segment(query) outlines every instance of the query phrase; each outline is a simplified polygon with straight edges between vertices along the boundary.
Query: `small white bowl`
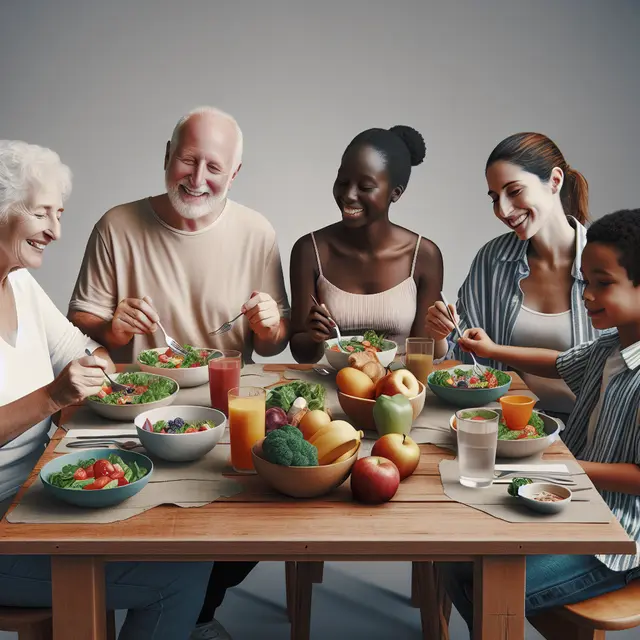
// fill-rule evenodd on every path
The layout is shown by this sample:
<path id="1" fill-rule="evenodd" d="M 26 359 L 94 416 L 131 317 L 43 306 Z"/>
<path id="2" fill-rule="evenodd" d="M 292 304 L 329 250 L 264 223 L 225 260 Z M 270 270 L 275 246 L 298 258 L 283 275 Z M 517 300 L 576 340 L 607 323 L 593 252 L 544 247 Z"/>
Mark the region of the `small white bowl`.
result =
<path id="1" fill-rule="evenodd" d="M 341 369 L 349 366 L 348 359 L 352 352 L 334 351 L 330 348 L 338 344 L 338 339 L 334 338 L 329 340 L 325 341 L 324 348 L 324 354 L 330 366 L 339 371 Z M 381 365 L 386 368 L 392 363 L 396 356 L 398 347 L 397 343 L 385 339 L 384 342 L 387 347 L 384 351 L 376 352 L 376 355 Z M 361 341 L 365 338 L 361 336 L 343 336 L 343 342 L 353 338 Z"/>
<path id="2" fill-rule="evenodd" d="M 221 412 L 215 409 L 207 407 L 180 405 L 174 405 L 145 412 L 137 416 L 134 422 L 140 442 L 149 454 L 168 461 L 181 462 L 197 460 L 211 451 L 219 441 L 225 430 L 227 422 L 226 416 Z M 211 420 L 216 426 L 211 429 L 192 433 L 174 434 L 167 434 L 151 432 L 142 428 L 147 418 L 152 424 L 160 420 L 168 421 L 179 417 L 186 421 Z"/>
<path id="3" fill-rule="evenodd" d="M 536 482 L 518 487 L 518 496 L 526 506 L 536 511 L 547 514 L 554 514 L 563 510 L 571 500 L 572 494 L 571 490 L 565 486 L 549 483 Z M 542 492 L 543 490 L 563 498 L 562 500 L 554 502 L 542 502 L 533 497 Z"/>
<path id="4" fill-rule="evenodd" d="M 136 363 L 142 371 L 171 378 L 184 388 L 200 386 L 208 383 L 209 379 L 208 369 L 208 365 L 190 368 L 167 368 L 151 366 L 143 363 L 137 358 Z M 167 347 L 158 347 L 160 348 L 149 349 L 144 351 L 154 351 L 160 354 L 167 352 Z M 218 352 L 220 350 L 203 347 L 195 347 L 199 350 L 204 350 L 212 352 Z"/>
<path id="5" fill-rule="evenodd" d="M 107 419 L 121 421 L 133 421 L 140 414 L 158 408 L 169 406 L 176 400 L 180 388 L 180 384 L 174 380 L 172 381 L 176 383 L 174 392 L 172 394 L 154 402 L 138 404 L 131 404 L 121 405 L 104 403 L 94 400 L 90 397 L 86 398 L 84 403 L 97 414 Z M 121 374 L 112 374 L 111 377 L 117 383 Z M 168 376 L 152 374 L 157 377 L 169 378 Z"/>

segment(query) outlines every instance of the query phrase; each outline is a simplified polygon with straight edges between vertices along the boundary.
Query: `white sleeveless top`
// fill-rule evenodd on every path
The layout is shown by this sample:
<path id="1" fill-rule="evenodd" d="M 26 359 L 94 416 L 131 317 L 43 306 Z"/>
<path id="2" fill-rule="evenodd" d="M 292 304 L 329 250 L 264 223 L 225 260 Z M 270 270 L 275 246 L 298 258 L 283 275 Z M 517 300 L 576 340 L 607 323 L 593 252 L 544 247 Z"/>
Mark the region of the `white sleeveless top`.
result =
<path id="1" fill-rule="evenodd" d="M 405 353 L 405 340 L 409 335 L 414 322 L 417 308 L 417 288 L 414 278 L 415 265 L 421 240 L 421 235 L 417 240 L 410 273 L 407 278 L 392 288 L 374 294 L 356 294 L 342 290 L 327 280 L 324 275 L 314 234 L 312 231 L 311 235 L 317 260 L 319 275 L 316 286 L 319 302 L 326 305 L 343 334 L 357 335 L 371 329 L 379 333 L 385 333 L 387 338 L 398 343 L 398 353 Z"/>
<path id="2" fill-rule="evenodd" d="M 546 314 L 534 311 L 522 305 L 516 320 L 511 341 L 511 346 L 533 347 L 551 349 L 562 352 L 572 348 L 572 318 L 570 310 L 557 314 Z M 540 399 L 539 408 L 549 412 L 569 414 L 573 408 L 575 401 L 575 396 L 563 380 L 545 378 L 525 373 L 519 373 L 532 392 Z"/>

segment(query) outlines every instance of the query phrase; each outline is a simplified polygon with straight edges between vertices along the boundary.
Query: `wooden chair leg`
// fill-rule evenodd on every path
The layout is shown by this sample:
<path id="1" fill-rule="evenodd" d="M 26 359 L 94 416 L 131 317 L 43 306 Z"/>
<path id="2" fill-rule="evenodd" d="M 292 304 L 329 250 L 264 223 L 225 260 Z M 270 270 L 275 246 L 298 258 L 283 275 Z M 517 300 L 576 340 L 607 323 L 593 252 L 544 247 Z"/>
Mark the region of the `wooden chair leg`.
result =
<path id="1" fill-rule="evenodd" d="M 563 640 L 568 637 L 571 640 L 605 640 L 606 635 L 606 631 L 580 627 L 565 618 L 556 612 L 549 611 L 527 618 L 531 625 L 547 640 Z"/>
<path id="2" fill-rule="evenodd" d="M 423 637 L 427 640 L 449 640 L 448 625 L 451 608 L 451 603 L 438 576 L 434 563 L 430 561 L 426 562 L 412 562 L 412 592 L 411 597 L 412 605 L 420 608 Z"/>
<path id="3" fill-rule="evenodd" d="M 314 575 L 314 563 L 310 562 L 296 562 L 292 589 L 293 593 L 292 603 L 291 626 L 291 640 L 309 640 L 310 636 L 311 611 L 313 579 Z"/>
<path id="4" fill-rule="evenodd" d="M 44 621 L 29 626 L 18 631 L 18 640 L 53 640 L 53 635 L 52 620 Z"/>
<path id="5" fill-rule="evenodd" d="M 107 640 L 116 640 L 117 636 L 116 631 L 115 615 L 115 611 L 107 611 L 107 628 L 106 630 Z"/>
<path id="6" fill-rule="evenodd" d="M 287 614 L 290 622 L 292 621 L 294 608 L 294 595 L 295 591 L 294 587 L 295 579 L 295 561 L 285 561 L 285 582 L 286 604 Z"/>

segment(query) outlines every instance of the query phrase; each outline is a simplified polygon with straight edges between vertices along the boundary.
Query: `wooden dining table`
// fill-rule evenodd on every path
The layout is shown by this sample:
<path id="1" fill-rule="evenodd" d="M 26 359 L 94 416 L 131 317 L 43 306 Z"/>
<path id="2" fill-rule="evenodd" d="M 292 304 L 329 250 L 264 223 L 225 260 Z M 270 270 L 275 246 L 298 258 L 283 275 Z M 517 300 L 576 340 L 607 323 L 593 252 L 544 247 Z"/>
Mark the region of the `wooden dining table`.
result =
<path id="1" fill-rule="evenodd" d="M 232 476 L 244 485 L 243 492 L 198 508 L 185 509 L 172 505 L 161 505 L 124 521 L 107 524 L 11 524 L 4 517 L 0 523 L 0 549 L 3 554 L 50 554 L 52 570 L 54 640 L 106 640 L 106 618 L 104 567 L 108 561 L 207 561 L 226 560 L 295 561 L 303 574 L 319 561 L 379 562 L 474 561 L 474 640 L 525 640 L 525 557 L 537 554 L 576 554 L 635 553 L 635 544 L 614 518 L 607 524 L 537 522 L 510 523 L 450 499 L 444 493 L 439 474 L 439 461 L 455 457 L 451 451 L 424 443 L 419 466 L 413 475 L 403 481 L 392 501 L 373 507 L 353 501 L 348 480 L 332 494 L 316 499 L 302 500 L 289 498 L 267 488 L 258 476 Z M 56 456 L 54 450 L 65 432 L 59 428 L 32 474 L 13 502 L 13 509 L 44 464 Z M 291 634 L 293 640 L 307 640 L 309 632 L 308 618 L 293 616 Z M 543 457 L 555 461 L 574 459 L 561 441 L 554 442 Z M 266 365 L 263 369 L 282 372 L 297 365 Z M 515 373 L 511 393 L 527 388 Z M 69 418 L 69 410 L 62 414 L 62 423 Z"/>

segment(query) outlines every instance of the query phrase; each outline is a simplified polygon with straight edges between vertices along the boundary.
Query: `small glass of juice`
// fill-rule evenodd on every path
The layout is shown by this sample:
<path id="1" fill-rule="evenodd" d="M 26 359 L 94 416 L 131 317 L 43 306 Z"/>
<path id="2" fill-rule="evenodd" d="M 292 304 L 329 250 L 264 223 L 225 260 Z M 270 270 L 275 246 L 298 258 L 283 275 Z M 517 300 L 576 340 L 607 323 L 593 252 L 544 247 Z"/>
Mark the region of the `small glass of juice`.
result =
<path id="1" fill-rule="evenodd" d="M 253 446 L 266 435 L 265 421 L 266 401 L 266 393 L 264 389 L 259 387 L 243 387 L 231 389 L 228 394 L 228 401 L 229 413 L 228 417 L 231 454 L 231 464 L 234 470 L 239 473 L 255 473 L 251 452 Z"/>
<path id="2" fill-rule="evenodd" d="M 434 340 L 430 338 L 414 337 L 406 338 L 406 343 L 405 366 L 419 381 L 426 385 L 428 377 L 433 369 Z"/>
<path id="3" fill-rule="evenodd" d="M 215 358 L 209 361 L 208 366 L 211 406 L 228 416 L 228 394 L 230 390 L 240 386 L 240 380 L 242 361 L 242 355 L 240 351 L 232 350 L 222 350 L 222 357 Z"/>

